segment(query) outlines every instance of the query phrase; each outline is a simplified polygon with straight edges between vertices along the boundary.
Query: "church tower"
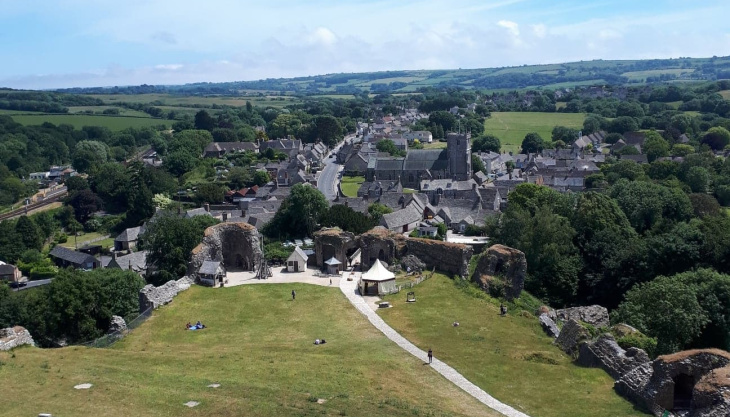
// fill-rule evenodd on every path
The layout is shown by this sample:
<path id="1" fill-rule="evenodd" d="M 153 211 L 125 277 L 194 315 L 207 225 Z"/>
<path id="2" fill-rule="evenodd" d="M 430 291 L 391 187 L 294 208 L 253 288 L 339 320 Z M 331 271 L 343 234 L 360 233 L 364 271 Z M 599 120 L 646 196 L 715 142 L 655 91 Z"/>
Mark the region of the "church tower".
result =
<path id="1" fill-rule="evenodd" d="M 449 175 L 454 179 L 460 181 L 470 180 L 472 174 L 471 159 L 471 135 L 468 133 L 464 134 L 454 133 L 447 134 L 447 152 L 449 164 Z"/>

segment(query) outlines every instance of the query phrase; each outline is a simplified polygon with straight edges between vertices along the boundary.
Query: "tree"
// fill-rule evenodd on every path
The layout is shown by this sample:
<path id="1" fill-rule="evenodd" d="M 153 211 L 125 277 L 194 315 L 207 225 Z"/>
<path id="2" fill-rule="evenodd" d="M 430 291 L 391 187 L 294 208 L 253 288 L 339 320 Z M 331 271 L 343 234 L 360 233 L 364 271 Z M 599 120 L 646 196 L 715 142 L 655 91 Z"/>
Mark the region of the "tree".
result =
<path id="1" fill-rule="evenodd" d="M 712 127 L 704 134 L 702 138 L 701 143 L 709 146 L 714 150 L 721 150 L 730 144 L 730 131 L 729 131 L 723 127 Z"/>
<path id="2" fill-rule="evenodd" d="M 478 137 L 473 141 L 472 148 L 472 152 L 492 152 L 499 153 L 501 149 L 501 144 L 500 140 L 496 136 L 490 135 L 486 135 Z"/>
<path id="3" fill-rule="evenodd" d="M 198 184 L 195 194 L 195 200 L 198 204 L 209 203 L 217 204 L 223 202 L 225 190 L 221 185 L 212 183 L 204 183 L 199 185 Z"/>
<path id="4" fill-rule="evenodd" d="M 177 277 L 184 275 L 187 269 L 187 262 L 191 252 L 202 240 L 204 229 L 219 222 L 211 216 L 197 216 L 189 219 L 178 216 L 170 212 L 163 212 L 148 223 L 143 238 L 143 249 L 148 250 L 147 262 L 159 271 L 166 271 Z"/>
<path id="5" fill-rule="evenodd" d="M 212 131 L 216 126 L 216 122 L 214 118 L 205 110 L 201 110 L 195 114 L 195 129 L 201 130 Z"/>
<path id="6" fill-rule="evenodd" d="M 578 130 L 562 126 L 555 126 L 552 131 L 551 138 L 553 142 L 560 141 L 567 143 L 571 143 L 575 142 L 578 138 Z"/>
<path id="7" fill-rule="evenodd" d="M 437 126 L 440 126 L 444 132 L 453 130 L 453 129 L 456 124 L 456 117 L 448 111 L 434 111 L 429 116 L 429 122 Z M 444 137 L 442 133 L 442 135 L 437 137 Z"/>
<path id="8" fill-rule="evenodd" d="M 237 190 L 245 187 L 252 182 L 253 177 L 250 169 L 241 167 L 232 167 L 227 174 L 227 178 L 229 182 L 229 185 L 232 190 Z"/>
<path id="9" fill-rule="evenodd" d="M 685 144 L 676 144 L 671 147 L 670 154 L 673 156 L 684 157 L 690 154 L 695 152 L 695 150 L 693 146 Z"/>
<path id="10" fill-rule="evenodd" d="M 372 218 L 362 213 L 355 211 L 351 208 L 340 204 L 336 204 L 329 208 L 323 216 L 322 219 L 322 226 L 329 227 L 338 227 L 343 230 L 351 232 L 358 235 L 363 233 L 369 230 L 376 225 Z"/>
<path id="11" fill-rule="evenodd" d="M 343 129 L 339 120 L 333 116 L 329 115 L 325 115 L 321 116 L 318 116 L 314 121 L 316 136 L 318 139 L 330 148 L 334 147 L 343 136 Z"/>
<path id="12" fill-rule="evenodd" d="M 646 133 L 646 139 L 644 144 L 642 148 L 644 152 L 647 156 L 647 158 L 650 163 L 654 161 L 660 157 L 665 157 L 669 155 L 669 144 L 661 135 L 654 131 Z"/>
<path id="13" fill-rule="evenodd" d="M 15 225 L 15 233 L 18 239 L 18 243 L 24 250 L 31 249 L 41 250 L 43 245 L 43 236 L 41 231 L 38 227 L 29 217 L 24 215 L 20 217 Z"/>
<path id="14" fill-rule="evenodd" d="M 270 182 L 271 178 L 268 172 L 264 170 L 258 170 L 254 172 L 252 181 L 254 185 L 262 186 Z"/>
<path id="15" fill-rule="evenodd" d="M 609 122 L 607 129 L 608 133 L 617 133 L 622 134 L 628 132 L 633 132 L 638 130 L 639 126 L 636 120 L 632 117 L 626 116 L 621 116 L 623 117 L 618 117 Z"/>
<path id="16" fill-rule="evenodd" d="M 703 167 L 697 166 L 692 166 L 688 171 L 686 177 L 685 182 L 690 188 L 692 192 L 699 193 L 703 193 L 707 192 L 709 185 L 710 179 L 710 175 L 707 169 Z"/>
<path id="17" fill-rule="evenodd" d="M 71 194 L 77 191 L 86 190 L 84 189 L 89 189 L 89 184 L 86 178 L 79 176 L 74 176 L 65 180 L 64 184 L 67 188 L 68 193 Z"/>
<path id="18" fill-rule="evenodd" d="M 602 122 L 598 117 L 592 116 L 587 116 L 583 123 L 583 127 L 582 131 L 584 135 L 589 135 L 600 130 Z"/>
<path id="19" fill-rule="evenodd" d="M 179 177 L 186 173 L 195 169 L 198 163 L 198 158 L 188 151 L 184 150 L 176 150 L 165 157 L 163 161 L 163 167 L 172 174 Z"/>
<path id="20" fill-rule="evenodd" d="M 538 133 L 533 132 L 527 134 L 523 140 L 521 146 L 523 153 L 536 153 L 541 152 L 544 148 L 544 142 Z"/>
<path id="21" fill-rule="evenodd" d="M 323 194 L 317 189 L 309 185 L 299 184 L 295 184 L 291 189 L 290 195 L 285 198 L 271 222 L 266 225 L 263 230 L 264 234 L 270 237 L 288 236 L 297 237 L 312 236 L 313 232 L 317 229 L 317 225 L 321 218 L 328 208 L 328 204 Z"/>
<path id="22" fill-rule="evenodd" d="M 92 214 L 100 210 L 103 201 L 94 192 L 89 189 L 82 189 L 84 190 L 74 192 L 69 198 L 67 202 L 69 206 L 73 207 L 75 216 L 78 221 L 83 224 L 90 219 Z"/>
<path id="23" fill-rule="evenodd" d="M 692 205 L 688 196 L 680 190 L 668 188 L 651 182 L 635 181 L 631 182 L 623 178 L 615 183 L 608 193 L 616 202 L 625 214 L 634 229 L 641 234 L 661 224 L 668 222 L 677 222 L 689 220 L 692 214 Z"/>
<path id="24" fill-rule="evenodd" d="M 379 223 L 382 216 L 384 214 L 392 213 L 392 209 L 385 205 L 378 203 L 372 203 L 368 208 L 368 212 L 375 222 L 376 224 Z"/>
<path id="25" fill-rule="evenodd" d="M 682 350 L 701 334 L 703 328 L 708 321 L 706 314 L 697 300 L 697 292 L 696 288 L 672 277 L 661 276 L 652 281 L 637 285 L 626 293 L 625 299 L 616 311 L 617 321 L 628 323 L 648 335 L 657 338 L 658 342 L 657 346 L 658 352 L 664 354 Z"/>
<path id="26" fill-rule="evenodd" d="M 486 169 L 482 160 L 476 154 L 472 153 L 471 156 L 471 161 L 472 169 L 473 173 L 481 172 L 486 173 Z"/>
<path id="27" fill-rule="evenodd" d="M 393 156 L 405 156 L 405 152 L 397 148 L 394 142 L 390 139 L 383 139 L 378 141 L 376 145 L 376 149 L 381 152 L 386 152 Z"/>
<path id="28" fill-rule="evenodd" d="M 96 166 L 106 162 L 108 159 L 109 147 L 102 142 L 90 140 L 86 140 L 77 143 L 74 151 L 73 164 L 74 168 L 80 172 L 90 172 L 91 169 Z"/>

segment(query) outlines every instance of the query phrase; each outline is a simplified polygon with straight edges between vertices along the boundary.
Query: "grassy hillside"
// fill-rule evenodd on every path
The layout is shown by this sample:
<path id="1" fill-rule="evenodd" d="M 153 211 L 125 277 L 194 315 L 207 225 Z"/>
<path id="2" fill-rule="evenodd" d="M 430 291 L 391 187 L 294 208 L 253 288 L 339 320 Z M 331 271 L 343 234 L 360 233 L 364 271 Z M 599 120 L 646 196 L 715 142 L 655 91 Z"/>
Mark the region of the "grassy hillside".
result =
<path id="1" fill-rule="evenodd" d="M 499 317 L 499 301 L 491 298 L 473 287 L 459 289 L 451 279 L 437 273 L 434 277 L 414 287 L 418 302 L 411 304 L 405 303 L 405 294 L 399 294 L 385 297 L 393 304 L 393 308 L 378 311 L 384 320 L 409 340 L 424 350 L 432 348 L 435 356 L 453 367 L 471 381 L 496 398 L 534 417 L 618 417 L 644 415 L 613 391 L 613 379 L 602 370 L 579 367 L 571 363 L 571 359 L 552 344 L 552 339 L 545 335 L 535 317 L 530 313 L 513 310 L 505 317 Z M 451 326 L 454 321 L 460 322 L 459 328 Z"/>
<path id="2" fill-rule="evenodd" d="M 501 140 L 503 150 L 515 152 L 519 151 L 522 141 L 527 133 L 533 132 L 537 132 L 543 139 L 550 140 L 552 129 L 556 126 L 563 126 L 580 129 L 585 118 L 585 114 L 573 113 L 550 113 L 528 112 L 494 112 L 485 122 L 485 129 L 484 134 L 493 134 Z"/>
<path id="3" fill-rule="evenodd" d="M 270 285 L 264 284 L 221 289 L 195 287 L 177 297 L 172 304 L 160 309 L 145 323 L 111 349 L 95 349 L 79 347 L 45 350 L 24 347 L 11 353 L 0 353 L 0 382 L 3 386 L 2 416 L 36 415 L 45 411 L 60 416 L 257 416 L 304 415 L 391 416 L 492 416 L 496 414 L 461 391 L 432 370 L 388 340 L 348 303 L 338 289 L 304 285 Z M 185 331 L 184 324 L 199 320 L 209 326 L 203 331 Z M 93 387 L 86 391 L 74 390 L 73 385 L 92 382 Z M 199 401 L 199 406 L 189 409 L 182 404 L 190 400 Z M 315 338 L 325 338 L 328 344 L 320 346 L 312 345 Z M 290 291 L 297 290 L 297 301 L 291 301 Z M 211 383 L 221 383 L 221 388 L 206 388 Z"/>
<path id="4" fill-rule="evenodd" d="M 68 124 L 73 126 L 78 129 L 84 126 L 101 126 L 106 127 L 113 131 L 119 131 L 131 127 L 137 128 L 162 125 L 171 126 L 172 121 L 164 119 L 155 119 L 148 117 L 133 117 L 113 116 L 74 114 L 24 114 L 22 115 L 11 115 L 16 122 L 25 125 L 39 125 L 48 122 L 58 125 L 63 124 Z"/>

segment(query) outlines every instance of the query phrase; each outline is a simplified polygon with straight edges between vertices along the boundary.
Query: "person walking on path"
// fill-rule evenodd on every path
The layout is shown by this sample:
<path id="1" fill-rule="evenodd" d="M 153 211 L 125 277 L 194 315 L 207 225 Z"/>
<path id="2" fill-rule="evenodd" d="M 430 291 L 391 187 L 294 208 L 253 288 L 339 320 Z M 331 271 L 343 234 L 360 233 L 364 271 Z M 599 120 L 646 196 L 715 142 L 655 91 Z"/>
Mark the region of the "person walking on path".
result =
<path id="1" fill-rule="evenodd" d="M 432 362 L 433 357 L 433 353 L 430 347 L 427 354 L 428 358 L 428 363 L 431 364 Z"/>
<path id="2" fill-rule="evenodd" d="M 291 293 L 292 297 L 293 302 L 294 301 L 296 296 L 296 293 L 293 289 Z"/>

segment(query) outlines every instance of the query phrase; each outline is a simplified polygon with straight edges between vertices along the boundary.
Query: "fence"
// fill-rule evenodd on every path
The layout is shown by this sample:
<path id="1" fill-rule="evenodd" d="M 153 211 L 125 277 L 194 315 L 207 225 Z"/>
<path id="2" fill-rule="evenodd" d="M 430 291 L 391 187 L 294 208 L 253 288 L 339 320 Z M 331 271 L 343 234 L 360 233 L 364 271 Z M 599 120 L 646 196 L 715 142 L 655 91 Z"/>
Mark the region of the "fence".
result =
<path id="1" fill-rule="evenodd" d="M 117 331 L 110 333 L 92 341 L 81 344 L 86 347 L 101 348 L 105 348 L 109 347 L 126 336 L 129 332 L 138 327 L 148 319 L 152 314 L 154 308 L 150 307 L 134 319 L 127 324 L 127 328 L 121 331 Z"/>
<path id="2" fill-rule="evenodd" d="M 430 273 L 426 275 L 422 275 L 414 281 L 413 281 L 399 285 L 396 288 L 396 293 L 401 291 L 402 290 L 406 289 L 410 289 L 433 276 L 435 272 L 435 266 L 432 271 Z"/>

